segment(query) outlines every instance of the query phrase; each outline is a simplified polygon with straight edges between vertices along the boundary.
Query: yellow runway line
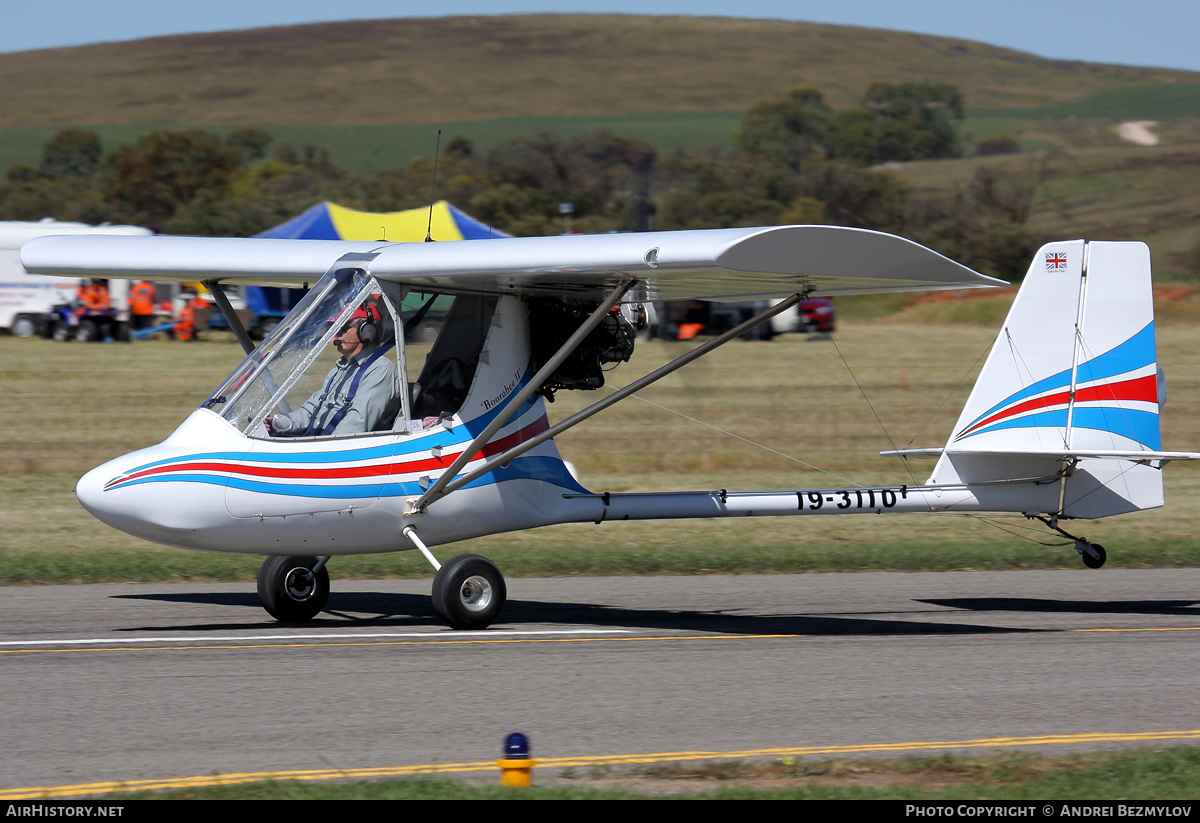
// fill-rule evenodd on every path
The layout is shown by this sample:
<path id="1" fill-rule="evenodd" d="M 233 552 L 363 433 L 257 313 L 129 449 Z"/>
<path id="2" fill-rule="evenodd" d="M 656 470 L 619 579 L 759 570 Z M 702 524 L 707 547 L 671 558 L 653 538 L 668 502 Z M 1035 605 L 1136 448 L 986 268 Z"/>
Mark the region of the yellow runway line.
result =
<path id="1" fill-rule="evenodd" d="M 1200 729 L 1133 733 L 1089 733 L 928 741 L 751 749 L 735 751 L 692 751 L 538 758 L 538 768 L 559 768 L 614 765 L 634 765 L 705 760 L 745 759 L 754 757 L 887 753 L 966 748 L 1002 748 L 1019 746 L 1200 740 Z M 35 800 L 147 791 L 235 785 L 254 782 L 291 780 L 310 781 L 458 774 L 497 770 L 496 760 L 470 762 L 360 768 L 255 772 L 144 780 L 99 782 L 73 785 L 28 787 L 0 790 L 0 800 Z"/>

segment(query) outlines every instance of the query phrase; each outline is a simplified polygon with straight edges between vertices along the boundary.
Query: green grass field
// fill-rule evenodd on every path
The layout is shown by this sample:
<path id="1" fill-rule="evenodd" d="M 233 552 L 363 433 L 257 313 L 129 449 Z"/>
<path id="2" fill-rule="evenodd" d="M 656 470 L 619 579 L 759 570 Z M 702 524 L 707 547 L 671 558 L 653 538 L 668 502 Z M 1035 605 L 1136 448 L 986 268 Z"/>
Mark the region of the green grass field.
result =
<path id="1" fill-rule="evenodd" d="M 328 148 L 334 164 L 358 174 L 401 167 L 418 157 L 433 158 L 438 128 L 443 129 L 443 142 L 460 135 L 471 140 L 480 154 L 509 137 L 547 131 L 563 139 L 601 129 L 650 141 L 664 154 L 680 146 L 689 150 L 715 146 L 728 146 L 743 117 L 743 111 L 697 111 L 654 114 L 513 117 L 488 120 L 449 120 L 432 124 L 398 125 L 292 125 L 272 126 L 267 130 L 276 138 L 271 148 L 287 142 L 299 148 L 310 142 Z M 34 166 L 40 162 L 42 145 L 58 131 L 58 127 L 37 126 L 0 128 L 0 172 L 19 162 Z M 150 124 L 146 125 L 86 126 L 98 134 L 106 150 L 134 141 L 142 133 L 155 129 L 184 129 L 197 127 L 180 124 Z M 200 127 L 222 135 L 235 127 L 222 125 Z"/>
<path id="2" fill-rule="evenodd" d="M 963 301 L 922 304 L 880 319 L 853 319 L 860 306 L 847 303 L 837 345 L 793 335 L 762 343 L 735 342 L 558 439 L 563 456 L 577 465 L 585 485 L 597 491 L 844 487 L 921 482 L 932 465 L 878 457 L 880 449 L 943 445 L 995 328 L 946 321 L 1000 315 L 1008 297 Z M 214 337 L 193 345 L 163 341 L 107 345 L 0 338 L 0 454 L 0 555 L 4 560 L 0 583 L 31 583 L 140 580 L 253 579 L 260 558 L 187 552 L 144 543 L 93 521 L 74 501 L 73 483 L 82 473 L 103 461 L 164 439 L 242 357 L 231 337 Z M 951 516 L 862 517 L 733 519 L 560 526 L 469 541 L 460 548 L 492 557 L 510 575 L 625 574 L 1039 568 L 1078 567 L 1076 553 L 1039 526 L 1030 531 L 1024 519 Z M 1084 535 L 1107 546 L 1113 567 L 1200 566 L 1200 549 L 1192 539 L 1200 498 L 1200 470 L 1178 463 L 1166 471 L 1168 506 L 1163 509 L 1077 526 Z M 1163 416 L 1164 448 L 1200 448 L 1200 332 L 1192 311 L 1164 321 L 1159 333 L 1160 360 L 1169 377 L 1170 399 Z M 431 571 L 417 552 L 337 558 L 329 567 L 335 577 L 428 576 Z M 633 361 L 610 374 L 610 385 L 619 386 L 681 352 L 685 343 L 640 343 Z M 593 399 L 585 393 L 562 393 L 549 412 L 559 420 Z"/>

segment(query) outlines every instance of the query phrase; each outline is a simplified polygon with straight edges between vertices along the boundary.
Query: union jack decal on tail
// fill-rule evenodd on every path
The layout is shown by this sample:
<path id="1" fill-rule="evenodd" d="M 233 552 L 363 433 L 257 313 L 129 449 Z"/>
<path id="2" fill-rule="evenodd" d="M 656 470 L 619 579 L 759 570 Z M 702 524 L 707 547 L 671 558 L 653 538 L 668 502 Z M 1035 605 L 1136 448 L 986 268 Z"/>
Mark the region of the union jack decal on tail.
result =
<path id="1" fill-rule="evenodd" d="M 1114 349 L 1079 364 L 1072 427 L 1103 431 L 1133 440 L 1150 450 L 1160 449 L 1157 386 L 1157 370 L 1154 352 L 1154 325 L 1150 324 Z M 1065 436 L 1070 398 L 1071 369 L 1066 369 L 1010 395 L 974 419 L 953 437 L 954 443 L 982 433 L 1017 428 L 1050 428 Z"/>
<path id="2" fill-rule="evenodd" d="M 1066 270 L 1067 266 L 1067 254 L 1060 252 L 1047 252 L 1045 256 L 1046 271 L 1055 271 Z"/>

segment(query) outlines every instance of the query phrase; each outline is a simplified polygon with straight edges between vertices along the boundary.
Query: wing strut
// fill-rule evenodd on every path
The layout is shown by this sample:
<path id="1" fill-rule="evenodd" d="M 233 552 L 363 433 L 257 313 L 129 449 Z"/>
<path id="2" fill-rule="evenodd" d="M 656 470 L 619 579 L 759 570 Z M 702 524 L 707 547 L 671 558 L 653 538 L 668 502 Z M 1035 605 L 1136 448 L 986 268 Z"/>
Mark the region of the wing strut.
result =
<path id="1" fill-rule="evenodd" d="M 255 347 L 247 332 L 223 291 L 218 280 L 207 280 L 202 283 L 209 291 L 218 307 L 243 348 L 246 354 L 250 354 Z"/>
<path id="2" fill-rule="evenodd" d="M 450 481 L 474 456 L 520 409 L 529 398 L 535 394 L 561 364 L 583 341 L 587 336 L 609 313 L 636 281 L 628 279 L 621 282 L 553 356 L 506 406 L 504 412 L 496 416 L 490 424 L 465 447 L 459 456 L 412 506 L 410 511 L 418 512 L 447 493 Z"/>
<path id="3" fill-rule="evenodd" d="M 759 324 L 797 304 L 805 298 L 806 293 L 800 293 L 786 299 L 762 313 L 729 330 L 643 377 L 553 426 L 540 434 L 494 457 L 482 465 L 452 482 L 444 484 L 443 496 L 456 490 L 495 469 L 506 464 L 516 457 L 552 438 L 645 387 L 670 374 L 727 342 L 739 336 Z M 479 447 L 475 442 L 462 453 L 454 465 L 442 475 L 439 480 L 451 478 L 460 467 L 459 463 L 465 464 Z M 412 507 L 413 512 L 419 510 L 423 498 Z"/>

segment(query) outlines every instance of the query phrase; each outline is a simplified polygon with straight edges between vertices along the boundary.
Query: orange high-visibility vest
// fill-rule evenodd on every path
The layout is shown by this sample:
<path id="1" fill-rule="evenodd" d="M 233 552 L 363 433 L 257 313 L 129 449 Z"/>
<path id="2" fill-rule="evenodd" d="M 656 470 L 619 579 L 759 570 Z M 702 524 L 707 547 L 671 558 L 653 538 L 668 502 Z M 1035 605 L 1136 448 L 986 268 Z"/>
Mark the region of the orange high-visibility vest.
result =
<path id="1" fill-rule="evenodd" d="M 195 326 L 195 299 L 184 303 L 175 325 L 175 334 L 177 339 L 183 341 L 189 341 L 193 339 Z"/>
<path id="2" fill-rule="evenodd" d="M 81 285 L 77 292 L 78 299 L 84 308 L 89 311 L 108 311 L 111 307 L 107 288 L 99 285 Z"/>
<path id="3" fill-rule="evenodd" d="M 129 295 L 130 311 L 135 315 L 154 315 L 154 302 L 156 298 L 156 290 L 150 283 L 142 281 L 131 287 Z"/>

